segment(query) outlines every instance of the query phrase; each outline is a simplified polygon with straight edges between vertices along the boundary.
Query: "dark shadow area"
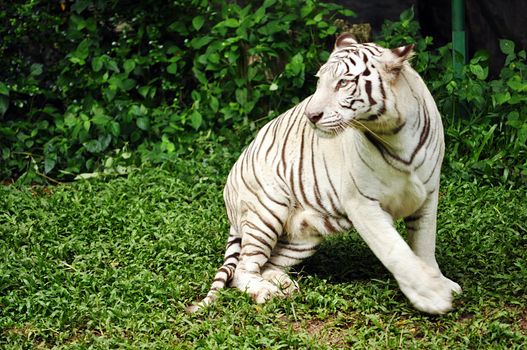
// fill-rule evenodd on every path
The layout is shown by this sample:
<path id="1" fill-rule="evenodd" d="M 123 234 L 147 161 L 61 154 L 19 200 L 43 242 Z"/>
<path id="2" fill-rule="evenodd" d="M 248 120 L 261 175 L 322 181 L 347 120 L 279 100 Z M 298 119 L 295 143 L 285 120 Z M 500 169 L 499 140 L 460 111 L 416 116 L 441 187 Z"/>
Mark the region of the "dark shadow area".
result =
<path id="1" fill-rule="evenodd" d="M 293 268 L 293 272 L 305 275 L 315 275 L 320 278 L 328 280 L 331 283 L 339 283 L 376 278 L 381 279 L 391 275 L 368 247 L 360 238 L 356 233 L 350 233 L 329 238 L 322 244 L 316 254 L 299 265 Z"/>

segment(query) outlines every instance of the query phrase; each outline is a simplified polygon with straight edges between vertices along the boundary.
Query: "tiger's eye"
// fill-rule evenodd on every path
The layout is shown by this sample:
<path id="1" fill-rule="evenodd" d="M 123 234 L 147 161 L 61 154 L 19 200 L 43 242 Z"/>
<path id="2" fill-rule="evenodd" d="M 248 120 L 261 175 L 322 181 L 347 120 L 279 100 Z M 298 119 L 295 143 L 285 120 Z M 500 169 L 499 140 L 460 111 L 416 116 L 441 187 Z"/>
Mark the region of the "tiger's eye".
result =
<path id="1" fill-rule="evenodd" d="M 347 79 L 343 79 L 339 80 L 338 84 L 338 88 L 343 88 L 349 85 L 351 81 Z"/>

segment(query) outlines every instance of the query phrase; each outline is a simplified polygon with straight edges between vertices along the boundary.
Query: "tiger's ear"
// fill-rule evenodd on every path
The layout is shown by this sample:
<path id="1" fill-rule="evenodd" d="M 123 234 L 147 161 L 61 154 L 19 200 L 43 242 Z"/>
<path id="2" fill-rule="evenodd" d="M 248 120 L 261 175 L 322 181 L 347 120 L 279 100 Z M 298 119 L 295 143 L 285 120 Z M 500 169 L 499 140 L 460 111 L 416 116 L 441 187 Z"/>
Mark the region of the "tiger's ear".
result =
<path id="1" fill-rule="evenodd" d="M 392 56 L 386 64 L 386 71 L 390 74 L 393 79 L 396 79 L 399 75 L 405 63 L 409 61 L 413 57 L 414 53 L 413 48 L 414 50 L 414 44 L 408 44 L 410 45 L 403 46 L 396 48 L 392 49 L 391 52 Z"/>
<path id="2" fill-rule="evenodd" d="M 334 50 L 344 48 L 358 43 L 354 35 L 350 33 L 343 33 L 338 36 L 335 43 Z"/>

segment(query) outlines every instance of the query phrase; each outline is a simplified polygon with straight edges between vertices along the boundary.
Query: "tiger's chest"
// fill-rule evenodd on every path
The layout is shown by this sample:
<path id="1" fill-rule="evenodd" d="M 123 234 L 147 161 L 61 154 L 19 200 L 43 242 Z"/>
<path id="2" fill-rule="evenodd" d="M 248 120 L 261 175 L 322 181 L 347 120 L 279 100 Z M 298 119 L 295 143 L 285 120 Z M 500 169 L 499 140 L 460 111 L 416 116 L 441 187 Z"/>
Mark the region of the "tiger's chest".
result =
<path id="1" fill-rule="evenodd" d="M 350 190 L 350 200 L 356 200 L 356 198 L 365 197 L 379 202 L 381 207 L 395 219 L 409 216 L 422 206 L 431 188 L 423 179 L 427 177 L 431 180 L 426 174 L 434 163 L 434 158 L 428 157 L 425 149 L 416 154 L 413 162 L 406 162 L 390 158 L 373 147 L 356 148 L 350 158 L 349 170 L 346 175 L 350 178 L 347 182 L 347 186 Z M 416 164 L 421 165 L 416 170 Z"/>

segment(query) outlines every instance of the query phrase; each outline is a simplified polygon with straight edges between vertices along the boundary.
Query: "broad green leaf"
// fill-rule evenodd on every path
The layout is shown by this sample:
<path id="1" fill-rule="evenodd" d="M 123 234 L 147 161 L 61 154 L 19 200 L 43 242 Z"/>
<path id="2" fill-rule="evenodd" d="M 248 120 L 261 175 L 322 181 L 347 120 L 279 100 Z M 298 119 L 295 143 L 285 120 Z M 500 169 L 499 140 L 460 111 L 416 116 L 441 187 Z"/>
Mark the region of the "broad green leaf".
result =
<path id="1" fill-rule="evenodd" d="M 241 89 L 236 89 L 235 93 L 236 99 L 237 102 L 242 106 L 244 106 L 246 104 L 247 100 L 247 89 L 243 88 L 239 88 Z"/>
<path id="2" fill-rule="evenodd" d="M 218 64 L 220 62 L 220 58 L 219 54 L 214 52 L 207 56 L 208 61 L 214 64 Z"/>
<path id="3" fill-rule="evenodd" d="M 410 8 L 404 11 L 400 14 L 400 18 L 401 22 L 407 22 L 411 21 L 414 17 L 414 11 L 413 7 L 410 7 Z"/>
<path id="4" fill-rule="evenodd" d="M 508 86 L 513 90 L 519 92 L 527 91 L 527 82 L 524 80 L 518 75 L 515 75 L 509 79 L 507 83 Z"/>
<path id="5" fill-rule="evenodd" d="M 201 84 L 205 85 L 208 84 L 208 81 L 204 73 L 199 70 L 195 67 L 193 68 L 193 72 L 195 76 Z"/>
<path id="6" fill-rule="evenodd" d="M 91 40 L 89 39 L 85 39 L 81 41 L 77 47 L 75 51 L 74 51 L 69 54 L 70 58 L 70 61 L 77 64 L 84 65 L 85 61 L 89 54 L 89 48 L 91 44 Z"/>
<path id="7" fill-rule="evenodd" d="M 150 123 L 148 118 L 144 117 L 141 117 L 136 120 L 136 125 L 137 125 L 139 129 L 146 131 L 149 129 Z"/>
<path id="8" fill-rule="evenodd" d="M 355 17 L 356 15 L 357 14 L 353 11 L 349 9 L 340 9 L 342 10 L 337 11 L 341 14 L 347 17 Z"/>
<path id="9" fill-rule="evenodd" d="M 185 36 L 189 34 L 189 29 L 185 23 L 185 22 L 179 19 L 172 23 L 168 28 L 169 31 L 178 33 Z"/>
<path id="10" fill-rule="evenodd" d="M 521 144 L 525 145 L 527 140 L 527 123 L 524 123 L 521 127 L 518 132 L 518 144 L 523 145 Z"/>
<path id="11" fill-rule="evenodd" d="M 64 120 L 64 124 L 68 127 L 72 127 L 76 125 L 77 123 L 77 118 L 72 114 L 67 114 Z"/>
<path id="12" fill-rule="evenodd" d="M 102 148 L 102 146 L 99 140 L 91 140 L 82 144 L 85 147 L 88 152 L 93 153 L 97 153 L 101 152 Z"/>
<path id="13" fill-rule="evenodd" d="M 496 93 L 492 95 L 492 99 L 493 99 L 495 105 L 501 105 L 505 103 L 510 100 L 511 96 L 509 92 L 508 91 L 506 92 Z"/>
<path id="14" fill-rule="evenodd" d="M 2 159 L 6 160 L 11 156 L 11 152 L 9 148 L 5 147 L 6 148 L 2 148 Z"/>
<path id="15" fill-rule="evenodd" d="M 523 124 L 519 116 L 519 112 L 517 111 L 513 111 L 509 113 L 507 117 L 507 125 L 509 125 L 514 128 L 520 128 Z"/>
<path id="16" fill-rule="evenodd" d="M 136 85 L 136 81 L 133 79 L 129 78 L 127 79 L 123 79 L 125 80 L 121 81 L 121 89 L 125 91 L 128 91 L 132 89 Z"/>
<path id="17" fill-rule="evenodd" d="M 239 25 L 239 23 L 237 19 L 231 18 L 227 18 L 223 23 L 226 27 L 233 28 L 237 28 Z"/>
<path id="18" fill-rule="evenodd" d="M 44 160 L 44 173 L 47 174 L 55 167 L 57 158 L 57 155 L 53 153 L 53 154 L 47 154 Z"/>
<path id="19" fill-rule="evenodd" d="M 130 59 L 129 59 L 124 62 L 123 67 L 125 71 L 127 74 L 131 72 L 135 69 L 136 64 L 134 60 Z"/>
<path id="20" fill-rule="evenodd" d="M 111 118 L 107 116 L 102 114 L 97 114 L 99 115 L 95 115 L 92 119 L 92 122 L 96 125 L 103 126 L 107 125 L 111 120 Z"/>
<path id="21" fill-rule="evenodd" d="M 313 10 L 314 8 L 314 4 L 308 2 L 307 4 L 302 7 L 300 11 L 301 17 L 305 17 L 310 14 Z"/>
<path id="22" fill-rule="evenodd" d="M 470 70 L 477 78 L 481 80 L 485 80 L 487 78 L 488 74 L 488 69 L 487 67 L 483 68 L 482 66 L 478 65 L 470 65 Z"/>
<path id="23" fill-rule="evenodd" d="M 5 84 L 1 82 L 0 83 L 0 94 L 4 95 L 9 96 L 9 89 L 6 84 Z"/>
<path id="24" fill-rule="evenodd" d="M 218 99 L 214 96 L 210 96 L 210 106 L 213 111 L 213 112 L 217 112 L 219 108 L 219 103 Z"/>
<path id="25" fill-rule="evenodd" d="M 103 56 L 99 56 L 94 58 L 93 58 L 91 63 L 92 65 L 92 69 L 94 72 L 98 72 L 102 69 L 104 62 L 105 57 Z"/>
<path id="26" fill-rule="evenodd" d="M 85 10 L 91 3 L 92 5 L 92 1 L 88 0 L 77 0 L 71 5 L 71 9 L 77 13 L 78 14 L 79 14 Z"/>
<path id="27" fill-rule="evenodd" d="M 200 37 L 192 39 L 189 43 L 190 46 L 195 49 L 199 49 L 204 46 L 210 43 L 214 38 L 209 36 L 202 36 L 204 37 Z"/>
<path id="28" fill-rule="evenodd" d="M 305 67 L 302 54 L 300 53 L 299 53 L 292 57 L 290 62 L 286 65 L 285 70 L 287 76 L 290 77 L 299 75 L 304 71 Z"/>
<path id="29" fill-rule="evenodd" d="M 202 115 L 196 110 L 194 110 L 191 115 L 190 118 L 191 124 L 193 128 L 197 130 L 202 124 Z"/>
<path id="30" fill-rule="evenodd" d="M 1 95 L 0 96 L 0 117 L 2 117 L 6 112 L 9 107 L 9 97 L 3 94 Z"/>
<path id="31" fill-rule="evenodd" d="M 113 121 L 110 124 L 110 129 L 109 129 L 111 133 L 114 137 L 116 137 L 120 136 L 121 131 L 119 122 Z"/>
<path id="32" fill-rule="evenodd" d="M 254 14 L 253 18 L 252 16 L 253 24 L 255 24 L 260 23 L 265 16 L 265 9 L 264 7 L 260 7 Z"/>
<path id="33" fill-rule="evenodd" d="M 178 66 L 178 64 L 177 63 L 174 63 L 170 64 L 167 68 L 167 72 L 171 74 L 177 74 Z"/>
<path id="34" fill-rule="evenodd" d="M 114 60 L 111 59 L 107 59 L 105 62 L 105 64 L 106 68 L 115 72 L 119 73 L 120 71 L 120 70 L 117 64 Z"/>
<path id="35" fill-rule="evenodd" d="M 117 91 L 115 88 L 109 87 L 104 89 L 103 90 L 103 94 L 108 102 L 113 100 L 115 96 Z"/>
<path id="36" fill-rule="evenodd" d="M 101 146 L 101 151 L 103 151 L 107 149 L 110 144 L 112 138 L 110 134 L 105 134 L 107 135 L 100 135 L 98 139 Z"/>
<path id="37" fill-rule="evenodd" d="M 31 65 L 30 70 L 30 75 L 35 76 L 41 75 L 43 71 L 42 69 L 43 65 L 41 64 L 35 63 Z"/>
<path id="38" fill-rule="evenodd" d="M 499 44 L 500 48 L 503 53 L 508 55 L 513 54 L 514 54 L 515 45 L 513 41 L 505 39 L 500 39 Z"/>
<path id="39" fill-rule="evenodd" d="M 193 18 L 192 23 L 193 26 L 196 31 L 197 29 L 197 31 L 201 29 L 204 23 L 204 17 L 202 16 L 197 16 Z"/>
<path id="40" fill-rule="evenodd" d="M 276 2 L 276 0 L 265 0 L 263 6 L 265 8 L 267 8 L 273 6 Z"/>
<path id="41" fill-rule="evenodd" d="M 113 74 L 108 81 L 108 84 L 109 82 L 111 88 L 115 90 L 119 89 L 122 87 L 122 83 L 121 76 L 117 74 Z"/>
<path id="42" fill-rule="evenodd" d="M 138 90 L 139 94 L 145 98 L 147 97 L 150 87 L 148 86 L 141 86 L 143 87 L 139 87 Z"/>

